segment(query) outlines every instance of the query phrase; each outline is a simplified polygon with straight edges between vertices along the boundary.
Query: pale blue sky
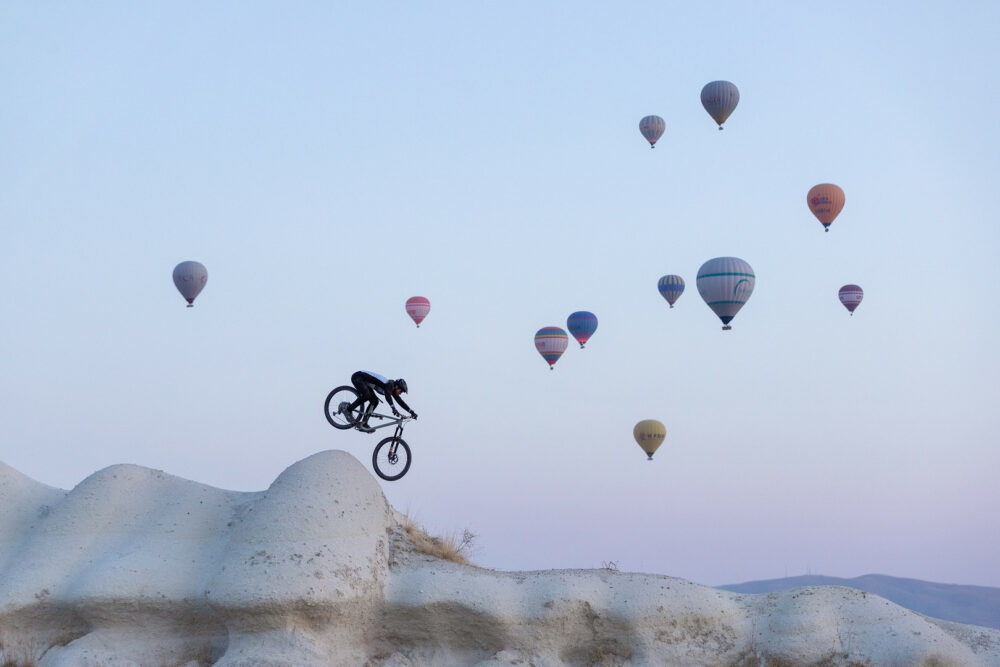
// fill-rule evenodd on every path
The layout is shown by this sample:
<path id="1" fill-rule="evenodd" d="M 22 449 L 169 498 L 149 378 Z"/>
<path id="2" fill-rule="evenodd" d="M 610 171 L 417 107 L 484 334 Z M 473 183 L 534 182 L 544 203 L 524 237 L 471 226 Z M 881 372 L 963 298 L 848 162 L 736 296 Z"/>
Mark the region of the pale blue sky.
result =
<path id="1" fill-rule="evenodd" d="M 346 449 L 368 466 L 376 437 L 333 430 L 321 416 L 325 394 L 360 368 L 407 378 L 420 420 L 406 429 L 415 462 L 403 481 L 382 484 L 391 503 L 437 532 L 478 532 L 477 563 L 503 569 L 618 566 L 716 585 L 806 572 L 846 577 L 872 573 L 1000 587 L 1000 480 L 997 315 L 988 298 L 997 265 L 998 92 L 995 3 L 811 3 L 422 3 L 6 3 L 0 4 L 0 274 L 7 286 L 0 323 L 0 418 L 5 424 L 0 459 L 40 482 L 67 489 L 107 464 L 136 463 L 227 489 L 262 490 L 289 464 L 324 448 Z M 745 258 L 757 272 L 756 292 L 726 334 L 696 293 L 694 277 L 701 262 L 721 254 Z M 532 345 L 533 332 L 583 308 L 598 315 L 600 326 L 585 350 L 570 348 L 551 373 Z M 741 103 L 721 133 L 700 106 L 699 90 L 717 78 L 739 86 Z M 819 181 L 840 184 L 848 202 L 827 235 L 805 206 L 805 193 Z M 175 263 L 191 259 L 206 264 L 210 281 L 189 310 L 169 279 Z M 635 421 L 663 420 L 669 435 L 651 464 L 631 438 Z M 666 272 L 683 275 L 689 288 L 671 311 L 655 289 Z M 668 129 L 652 152 L 637 130 L 646 114 L 662 115 Z M 428 296 L 433 310 L 418 331 L 403 311 L 406 297 Z M 862 285 L 866 298 L 852 319 L 835 296 L 845 282 Z"/>

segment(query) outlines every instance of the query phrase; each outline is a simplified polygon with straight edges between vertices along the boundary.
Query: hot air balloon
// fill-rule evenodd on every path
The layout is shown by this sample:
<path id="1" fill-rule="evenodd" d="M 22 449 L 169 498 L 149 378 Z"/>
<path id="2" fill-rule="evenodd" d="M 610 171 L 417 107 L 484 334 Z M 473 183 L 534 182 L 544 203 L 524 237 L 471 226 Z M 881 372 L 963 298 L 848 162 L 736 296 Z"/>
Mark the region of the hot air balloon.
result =
<path id="1" fill-rule="evenodd" d="M 860 304 L 863 298 L 863 291 L 860 286 L 852 284 L 848 284 L 841 287 L 839 291 L 839 299 L 852 316 L 854 311 Z"/>
<path id="2" fill-rule="evenodd" d="M 807 203 L 811 211 L 823 225 L 827 233 L 829 230 L 829 226 L 842 210 L 845 202 L 845 196 L 843 191 L 839 186 L 827 183 L 812 186 L 807 195 Z"/>
<path id="3" fill-rule="evenodd" d="M 568 336 L 565 330 L 558 327 L 545 327 L 537 331 L 534 339 L 535 347 L 549 365 L 551 370 L 554 370 L 554 365 L 559 359 L 568 345 Z"/>
<path id="4" fill-rule="evenodd" d="M 683 293 L 685 286 L 684 280 L 679 275 L 666 275 L 661 277 L 658 283 L 658 289 L 660 293 L 672 309 L 677 300 Z"/>
<path id="5" fill-rule="evenodd" d="M 572 336 L 576 339 L 582 349 L 586 343 L 596 330 L 599 322 L 593 313 L 586 311 L 578 311 L 571 314 L 567 320 L 567 328 Z"/>
<path id="6" fill-rule="evenodd" d="M 406 302 L 405 307 L 407 313 L 413 320 L 418 328 L 429 312 L 430 308 L 430 303 L 427 298 L 419 296 L 410 297 Z"/>
<path id="7" fill-rule="evenodd" d="M 634 438 L 639 445 L 647 455 L 649 461 L 651 461 L 656 450 L 662 443 L 666 434 L 666 430 L 664 424 L 659 421 L 650 419 L 641 421 L 636 424 L 633 431 Z"/>
<path id="8" fill-rule="evenodd" d="M 201 263 L 194 261 L 185 261 L 178 264 L 173 271 L 173 281 L 176 287 L 181 294 L 188 302 L 188 307 L 193 307 L 193 303 L 195 299 L 204 287 L 207 281 L 207 270 Z"/>
<path id="9" fill-rule="evenodd" d="M 655 144 L 665 131 L 665 122 L 661 117 L 654 115 L 644 116 L 640 121 L 639 128 L 643 136 L 650 144 L 651 148 L 655 148 Z"/>
<path id="10" fill-rule="evenodd" d="M 741 259 L 733 257 L 718 257 L 707 261 L 700 268 L 697 275 L 696 284 L 699 292 L 705 302 L 722 321 L 724 330 L 731 330 L 729 323 L 751 296 L 755 283 L 755 276 L 749 264 Z"/>
<path id="11" fill-rule="evenodd" d="M 701 101 L 703 106 L 708 113 L 716 122 L 721 130 L 723 124 L 735 109 L 738 104 L 740 97 L 738 88 L 729 81 L 712 81 L 704 86 L 701 92 Z"/>

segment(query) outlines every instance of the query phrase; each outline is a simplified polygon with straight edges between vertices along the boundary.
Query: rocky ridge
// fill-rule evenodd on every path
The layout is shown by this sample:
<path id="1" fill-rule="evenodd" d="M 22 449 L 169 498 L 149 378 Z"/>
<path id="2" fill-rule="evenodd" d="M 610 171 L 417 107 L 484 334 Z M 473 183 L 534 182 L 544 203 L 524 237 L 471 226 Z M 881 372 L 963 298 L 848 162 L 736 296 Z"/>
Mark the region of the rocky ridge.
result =
<path id="1" fill-rule="evenodd" d="M 48 667 L 351 665 L 402 667 L 421 665 L 826 665 L 1000 665 L 1000 631 L 940 621 L 916 614 L 877 596 L 842 587 L 822 586 L 764 595 L 731 593 L 666 576 L 601 570 L 495 571 L 446 561 L 416 551 L 374 477 L 355 458 L 343 451 L 324 451 L 289 466 L 266 491 L 247 493 L 222 490 L 135 465 L 116 465 L 95 473 L 68 492 L 43 485 L 0 463 L 0 664 Z"/>

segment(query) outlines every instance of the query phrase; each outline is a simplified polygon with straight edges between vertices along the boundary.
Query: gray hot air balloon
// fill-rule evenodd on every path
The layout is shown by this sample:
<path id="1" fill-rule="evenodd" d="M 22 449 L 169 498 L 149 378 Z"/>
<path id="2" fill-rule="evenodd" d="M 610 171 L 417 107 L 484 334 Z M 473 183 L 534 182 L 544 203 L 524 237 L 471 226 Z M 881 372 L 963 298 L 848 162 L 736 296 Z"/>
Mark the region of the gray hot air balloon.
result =
<path id="1" fill-rule="evenodd" d="M 651 148 L 655 148 L 655 144 L 665 131 L 665 122 L 663 118 L 655 115 L 644 116 L 640 121 L 639 128 L 642 135 L 650 144 Z"/>
<path id="2" fill-rule="evenodd" d="M 701 101 L 705 109 L 716 122 L 721 130 L 723 124 L 735 109 L 740 99 L 738 88 L 729 81 L 714 81 L 705 85 L 701 92 Z"/>
<path id="3" fill-rule="evenodd" d="M 188 307 L 193 307 L 193 303 L 195 299 L 204 287 L 207 281 L 207 270 L 201 263 L 194 261 L 184 261 L 177 265 L 173 272 L 173 282 L 178 290 L 188 303 Z"/>
<path id="4" fill-rule="evenodd" d="M 755 276 L 753 270 L 748 263 L 741 259 L 733 257 L 719 257 L 706 261 L 698 271 L 696 282 L 698 290 L 703 299 L 723 323 L 723 330 L 731 330 L 730 322 L 750 297 L 755 285 Z"/>

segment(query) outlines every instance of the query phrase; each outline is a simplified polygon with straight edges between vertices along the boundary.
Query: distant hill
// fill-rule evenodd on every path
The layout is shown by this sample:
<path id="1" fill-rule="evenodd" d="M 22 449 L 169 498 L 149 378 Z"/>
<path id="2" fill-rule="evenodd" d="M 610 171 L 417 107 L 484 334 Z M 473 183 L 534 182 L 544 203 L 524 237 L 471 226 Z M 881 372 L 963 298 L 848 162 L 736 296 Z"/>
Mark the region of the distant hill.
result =
<path id="1" fill-rule="evenodd" d="M 817 575 L 809 575 L 720 586 L 715 588 L 733 592 L 756 594 L 778 592 L 806 586 L 842 586 L 873 593 L 913 611 L 935 618 L 960 623 L 1000 629 L 1000 588 L 965 585 L 945 584 L 873 574 L 847 579 Z"/>

